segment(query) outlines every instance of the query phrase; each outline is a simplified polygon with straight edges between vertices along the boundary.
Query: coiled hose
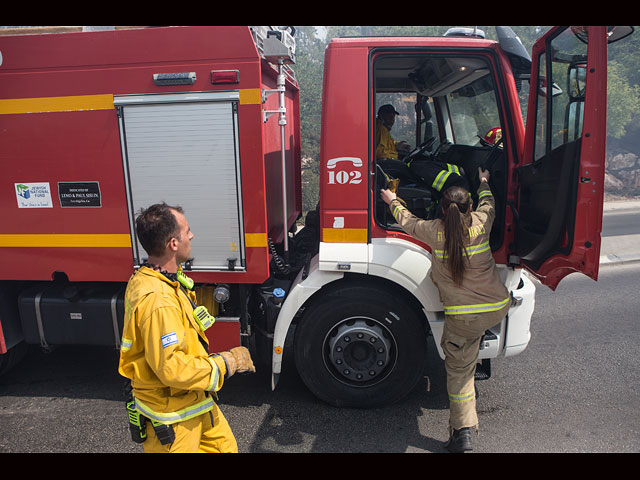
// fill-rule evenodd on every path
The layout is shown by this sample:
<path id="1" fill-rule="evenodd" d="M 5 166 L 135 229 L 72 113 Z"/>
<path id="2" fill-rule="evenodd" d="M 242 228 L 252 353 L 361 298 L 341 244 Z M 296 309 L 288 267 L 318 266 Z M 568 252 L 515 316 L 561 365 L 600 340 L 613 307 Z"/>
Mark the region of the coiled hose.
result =
<path id="1" fill-rule="evenodd" d="M 276 250 L 271 238 L 268 238 L 268 244 L 269 250 L 273 258 L 274 263 L 276 267 L 281 273 L 287 275 L 290 271 L 290 267 L 279 255 Z"/>

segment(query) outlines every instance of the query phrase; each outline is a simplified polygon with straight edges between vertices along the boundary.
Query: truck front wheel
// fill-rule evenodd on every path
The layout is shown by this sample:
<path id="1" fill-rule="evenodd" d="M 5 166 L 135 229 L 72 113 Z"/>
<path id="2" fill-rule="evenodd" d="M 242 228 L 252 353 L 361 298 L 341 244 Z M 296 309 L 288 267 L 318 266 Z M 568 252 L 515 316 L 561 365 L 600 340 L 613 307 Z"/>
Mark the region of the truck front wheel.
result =
<path id="1" fill-rule="evenodd" d="M 392 404 L 406 396 L 423 376 L 426 356 L 426 331 L 423 318 L 402 296 L 379 286 L 345 285 L 341 288 L 333 290 L 309 306 L 296 330 L 294 345 L 296 366 L 303 381 L 314 395 L 332 405 L 342 407 L 372 408 Z"/>

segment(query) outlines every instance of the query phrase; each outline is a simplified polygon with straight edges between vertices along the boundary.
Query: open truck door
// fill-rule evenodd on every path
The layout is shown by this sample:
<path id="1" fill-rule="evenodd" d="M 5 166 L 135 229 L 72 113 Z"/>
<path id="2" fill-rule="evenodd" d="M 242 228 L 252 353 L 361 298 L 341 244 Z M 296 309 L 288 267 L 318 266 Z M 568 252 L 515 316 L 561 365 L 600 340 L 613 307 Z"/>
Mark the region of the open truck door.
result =
<path id="1" fill-rule="evenodd" d="M 607 82 L 607 45 L 632 33 L 632 27 L 589 26 L 585 27 L 554 27 L 535 43 L 532 50 L 532 65 L 523 162 L 516 170 L 518 185 L 517 227 L 515 240 L 516 254 L 521 264 L 541 282 L 554 290 L 562 278 L 573 272 L 581 272 L 595 280 L 598 276 L 602 225 L 606 139 Z"/>

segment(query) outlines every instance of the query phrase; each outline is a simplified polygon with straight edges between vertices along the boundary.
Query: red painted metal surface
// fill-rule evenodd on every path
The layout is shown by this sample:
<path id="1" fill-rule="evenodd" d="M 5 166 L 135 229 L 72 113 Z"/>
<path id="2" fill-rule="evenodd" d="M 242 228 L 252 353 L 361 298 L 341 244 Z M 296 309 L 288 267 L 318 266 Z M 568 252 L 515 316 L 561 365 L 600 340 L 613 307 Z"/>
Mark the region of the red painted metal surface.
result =
<path id="1" fill-rule="evenodd" d="M 568 255 L 557 255 L 550 258 L 535 270 L 528 268 L 542 283 L 555 290 L 561 279 L 573 272 L 580 272 L 597 281 L 599 270 L 599 256 L 601 240 L 606 145 L 607 65 L 607 26 L 589 26 L 587 82 L 582 132 L 579 177 L 591 179 L 588 183 L 580 182 L 578 186 L 573 243 L 571 251 Z M 532 50 L 532 72 L 537 72 L 540 54 L 545 48 L 545 41 L 554 35 L 560 27 L 554 27 L 538 40 Z M 527 128 L 525 143 L 524 163 L 532 163 L 535 138 L 535 128 Z M 528 117 L 535 118 L 536 100 L 530 95 Z M 532 75 L 531 91 L 535 92 L 537 88 L 536 76 Z"/>
<path id="2" fill-rule="evenodd" d="M 39 35 L 8 36 L 0 38 L 3 63 L 0 73 L 0 100 L 96 95 L 111 95 L 229 90 L 254 90 L 275 87 L 276 72 L 272 66 L 260 59 L 248 27 L 164 27 L 160 28 Z M 115 107 L 105 110 L 0 114 L 0 164 L 4 172 L 0 182 L 0 235 L 129 234 L 129 229 L 119 130 Z M 240 101 L 238 115 L 245 233 L 282 237 L 281 193 L 274 177 L 280 167 L 280 137 L 276 117 L 263 124 L 261 104 Z M 0 280 L 50 280 L 55 271 L 65 272 L 71 281 L 127 281 L 132 271 L 132 251 L 125 247 L 12 247 L 0 247 L 0 258 L 5 265 Z M 290 226 L 301 211 L 299 113 L 299 96 L 297 84 L 287 81 L 288 124 L 287 129 L 287 159 L 292 183 L 288 211 Z M 190 275 L 197 282 L 262 283 L 268 276 L 269 253 L 265 241 L 260 246 L 246 247 L 247 272 L 194 272 Z M 99 181 L 103 206 L 93 209 L 62 209 L 54 186 L 60 181 Z M 52 209 L 17 209 L 14 184 L 21 182 L 48 182 L 51 188 Z M 155 72 L 195 71 L 198 79 L 193 85 L 155 86 L 152 76 Z M 239 70 L 240 84 L 232 85 L 211 85 L 211 70 Z"/>

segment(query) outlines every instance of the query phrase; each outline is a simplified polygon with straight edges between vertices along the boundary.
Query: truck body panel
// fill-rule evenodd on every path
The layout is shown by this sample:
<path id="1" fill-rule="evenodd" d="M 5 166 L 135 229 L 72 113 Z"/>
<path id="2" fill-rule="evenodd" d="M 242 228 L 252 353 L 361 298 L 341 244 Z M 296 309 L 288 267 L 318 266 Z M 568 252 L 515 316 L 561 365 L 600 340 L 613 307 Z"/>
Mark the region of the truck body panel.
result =
<path id="1" fill-rule="evenodd" d="M 262 283 L 268 276 L 268 237 L 278 242 L 301 212 L 299 116 L 299 93 L 294 79 L 287 78 L 286 104 L 290 115 L 286 130 L 287 180 L 287 227 L 283 229 L 279 130 L 276 121 L 264 122 L 262 92 L 275 88 L 277 72 L 260 58 L 249 28 L 176 27 L 138 30 L 2 37 L 3 62 L 1 81 L 2 164 L 12 166 L 2 180 L 2 215 L 5 220 L 0 239 L 8 266 L 2 280 L 50 280 L 54 271 L 64 272 L 71 281 L 126 281 L 145 254 L 131 256 L 137 245 L 131 219 L 136 210 L 162 200 L 174 205 L 186 201 L 192 210 L 190 219 L 195 225 L 195 251 L 203 254 L 192 262 L 193 279 L 200 282 Z M 157 85 L 153 75 L 194 72 L 193 84 Z M 213 71 L 237 71 L 238 82 L 214 84 Z M 212 135 L 208 144 L 202 144 L 207 127 L 213 135 L 226 127 L 227 143 L 221 145 L 220 136 Z M 155 169 L 164 182 L 157 187 L 145 172 Z M 234 164 L 224 178 L 214 160 Z M 80 200 L 65 202 L 64 196 L 95 196 L 83 206 Z M 205 213 L 212 210 L 232 213 L 230 218 Z M 34 201 L 36 189 L 45 197 L 40 207 Z M 210 194 L 205 200 L 186 199 L 206 191 Z M 206 251 L 213 242 L 220 248 L 218 255 Z M 194 118 L 193 108 L 213 113 Z M 237 257 L 233 273 L 225 259 Z M 215 148 L 231 149 L 223 159 Z M 194 122 L 205 132 L 195 137 Z M 270 108 L 277 98 L 267 98 L 265 108 Z M 206 151 L 194 153 L 198 140 Z M 22 198 L 16 191 L 18 185 L 25 185 Z M 183 135 L 184 128 L 191 130 L 192 139 Z M 218 117 L 212 110 L 227 107 Z M 234 233 L 229 232 L 231 223 L 236 225 Z M 192 119 L 187 124 L 182 111 Z M 173 179 L 165 173 L 173 168 Z"/>

